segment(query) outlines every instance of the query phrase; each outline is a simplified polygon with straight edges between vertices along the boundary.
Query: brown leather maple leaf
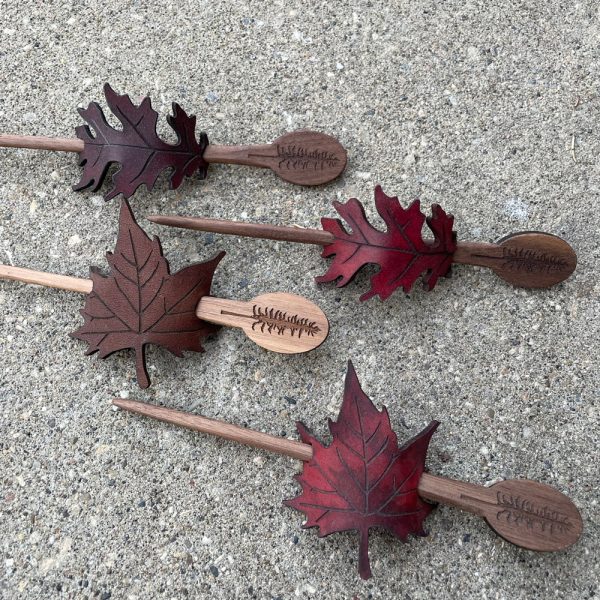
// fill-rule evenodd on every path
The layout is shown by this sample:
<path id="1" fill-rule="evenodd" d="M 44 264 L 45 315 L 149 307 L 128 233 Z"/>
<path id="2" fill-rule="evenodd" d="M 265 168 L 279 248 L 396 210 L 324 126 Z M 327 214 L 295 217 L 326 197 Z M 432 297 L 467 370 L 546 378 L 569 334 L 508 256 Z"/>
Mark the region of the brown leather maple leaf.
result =
<path id="1" fill-rule="evenodd" d="M 323 247 L 322 258 L 336 255 L 326 274 L 317 278 L 318 283 L 330 282 L 339 279 L 337 286 L 341 287 L 350 282 L 361 268 L 369 263 L 379 264 L 381 270 L 371 278 L 371 289 L 359 298 L 364 301 L 378 294 L 384 301 L 400 286 L 408 293 L 417 279 L 423 275 L 425 285 L 429 290 L 433 289 L 440 277 L 449 275 L 456 244 L 456 235 L 453 231 L 454 218 L 436 204 L 432 205 L 432 216 L 426 219 L 420 208 L 420 204 L 417 199 L 405 210 L 396 197 L 388 197 L 382 190 L 381 186 L 375 186 L 375 204 L 378 212 L 387 225 L 387 231 L 383 232 L 373 227 L 367 220 L 363 206 L 357 199 L 352 198 L 345 204 L 334 202 L 334 207 L 351 227 L 351 234 L 346 231 L 340 219 L 322 218 L 323 229 L 333 234 L 337 240 Z M 422 231 L 425 220 L 435 238 L 431 243 L 423 240 Z"/>
<path id="2" fill-rule="evenodd" d="M 352 363 L 349 362 L 342 405 L 337 422 L 328 421 L 333 440 L 327 448 L 310 434 L 302 423 L 296 424 L 302 441 L 312 445 L 313 458 L 304 464 L 302 473 L 295 477 L 302 487 L 302 495 L 284 503 L 305 513 L 307 520 L 303 527 L 319 527 L 319 537 L 342 531 L 355 530 L 360 534 L 359 573 L 364 580 L 371 576 L 368 548 L 369 530 L 374 527 L 384 528 L 404 542 L 409 534 L 424 536 L 423 521 L 434 507 L 421 499 L 418 493 L 418 484 L 424 469 L 424 463 L 430 439 L 439 424 L 436 420 L 399 449 L 396 435 L 392 429 L 386 407 L 379 412 L 362 390 Z"/>
<path id="3" fill-rule="evenodd" d="M 209 294 L 215 269 L 226 252 L 221 252 L 211 260 L 191 265 L 171 275 L 167 260 L 163 257 L 160 241 L 156 236 L 151 240 L 135 220 L 128 202 L 124 199 L 121 204 L 118 238 L 114 253 L 108 252 L 106 256 L 110 267 L 110 276 L 103 276 L 95 266 L 90 268 L 93 287 L 81 312 L 85 324 L 70 335 L 89 344 L 87 355 L 97 352 L 102 359 L 117 351 L 130 348 L 135 350 L 137 379 L 140 387 L 145 388 L 150 385 L 145 362 L 145 345 L 152 344 L 162 346 L 181 358 L 183 350 L 202 352 L 201 339 L 215 331 L 217 327 L 196 317 L 196 306 L 202 297 Z"/>
<path id="4" fill-rule="evenodd" d="M 145 97 L 139 106 L 135 106 L 127 95 L 118 95 L 107 82 L 103 88 L 109 108 L 122 124 L 122 131 L 109 126 L 100 104 L 91 101 L 87 109 L 79 109 L 79 113 L 88 124 L 76 128 L 76 136 L 85 142 L 84 149 L 79 156 L 79 163 L 84 169 L 79 183 L 73 187 L 77 191 L 88 188 L 95 191 L 100 188 L 112 163 L 118 163 L 122 166 L 113 177 L 113 187 L 105 196 L 106 201 L 122 193 L 125 198 L 131 197 L 140 185 L 145 184 L 150 191 L 161 172 L 168 168 L 172 170 L 170 181 L 171 190 L 179 187 L 185 176 L 191 176 L 197 169 L 202 180 L 206 177 L 208 164 L 202 156 L 209 142 L 206 133 L 200 133 L 200 142 L 195 138 L 196 116 L 188 115 L 177 103 L 173 103 L 173 115 L 167 116 L 167 121 L 178 136 L 177 144 L 169 144 L 159 138 L 156 131 L 158 113 L 152 108 L 150 98 Z"/>

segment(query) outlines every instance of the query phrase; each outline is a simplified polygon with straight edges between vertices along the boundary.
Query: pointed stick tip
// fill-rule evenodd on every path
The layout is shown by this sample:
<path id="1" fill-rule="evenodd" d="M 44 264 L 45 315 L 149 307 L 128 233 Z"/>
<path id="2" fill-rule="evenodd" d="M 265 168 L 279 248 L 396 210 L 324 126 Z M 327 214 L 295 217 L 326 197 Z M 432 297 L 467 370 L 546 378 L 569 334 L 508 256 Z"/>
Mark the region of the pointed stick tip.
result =
<path id="1" fill-rule="evenodd" d="M 148 416 L 153 418 L 157 418 L 155 415 L 156 410 L 161 408 L 139 401 L 120 398 L 113 398 L 111 402 L 113 406 L 119 407 L 119 409 L 144 416 Z"/>
<path id="2" fill-rule="evenodd" d="M 161 215 L 148 215 L 147 217 L 146 215 L 146 220 L 156 223 L 161 224 L 163 220 L 165 217 Z"/>
<path id="3" fill-rule="evenodd" d="M 111 402 L 113 406 L 115 406 L 122 410 L 126 410 L 132 412 L 139 412 L 144 410 L 144 403 L 139 402 L 132 400 L 120 398 L 113 398 Z"/>

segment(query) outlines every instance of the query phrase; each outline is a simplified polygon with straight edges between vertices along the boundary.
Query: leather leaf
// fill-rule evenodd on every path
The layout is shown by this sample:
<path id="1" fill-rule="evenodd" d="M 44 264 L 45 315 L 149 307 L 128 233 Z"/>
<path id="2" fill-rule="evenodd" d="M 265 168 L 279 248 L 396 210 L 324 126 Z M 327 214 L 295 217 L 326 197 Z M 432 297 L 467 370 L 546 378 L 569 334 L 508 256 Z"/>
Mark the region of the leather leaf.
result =
<path id="1" fill-rule="evenodd" d="M 145 388 L 150 385 L 145 362 L 145 345 L 150 344 L 162 346 L 180 358 L 185 350 L 202 352 L 201 339 L 215 331 L 217 327 L 196 317 L 196 306 L 202 297 L 209 294 L 215 269 L 225 253 L 221 252 L 211 260 L 191 265 L 171 275 L 168 262 L 163 255 L 159 239 L 155 237 L 151 240 L 136 222 L 127 201 L 123 200 L 121 205 L 118 236 L 115 252 L 106 255 L 110 268 L 110 276 L 103 276 L 95 266 L 90 269 L 93 287 L 81 312 L 85 323 L 70 335 L 90 344 L 86 354 L 98 352 L 101 359 L 119 350 L 134 349 L 136 356 L 136 372 L 139 386 Z"/>
<path id="2" fill-rule="evenodd" d="M 335 257 L 326 274 L 317 278 L 318 284 L 338 280 L 337 287 L 344 286 L 351 281 L 362 267 L 369 263 L 377 264 L 381 268 L 371 279 L 371 288 L 359 298 L 364 301 L 378 294 L 383 301 L 401 286 L 407 294 L 421 274 L 428 290 L 433 289 L 440 277 L 449 275 L 456 245 L 456 235 L 453 229 L 454 218 L 436 204 L 432 205 L 432 216 L 426 219 L 420 208 L 420 203 L 417 199 L 405 210 L 396 197 L 388 197 L 378 185 L 375 189 L 375 204 L 379 214 L 387 225 L 385 233 L 373 227 L 367 220 L 363 206 L 357 199 L 351 199 L 345 204 L 334 202 L 334 206 L 351 228 L 352 232 L 346 231 L 340 219 L 322 218 L 323 229 L 333 234 L 336 241 L 323 247 L 322 257 Z M 434 237 L 432 242 L 423 240 L 422 229 L 425 220 Z"/>
<path id="3" fill-rule="evenodd" d="M 143 184 L 151 191 L 162 170 L 171 169 L 170 188 L 177 189 L 186 176 L 190 176 L 197 170 L 201 179 L 206 177 L 208 164 L 202 157 L 208 143 L 207 135 L 201 132 L 199 142 L 195 138 L 196 117 L 188 114 L 177 104 L 173 103 L 173 115 L 167 116 L 167 121 L 177 135 L 177 143 L 173 145 L 161 140 L 156 131 L 158 113 L 152 108 L 150 98 L 145 97 L 139 106 L 135 106 L 127 95 L 118 95 L 107 82 L 103 88 L 109 108 L 122 124 L 122 129 L 114 129 L 107 121 L 102 109 L 98 103 L 92 101 L 87 108 L 78 111 L 87 123 L 76 128 L 76 136 L 85 142 L 84 149 L 79 156 L 79 164 L 84 168 L 81 179 L 74 189 L 78 191 L 89 188 L 95 192 L 101 187 L 111 164 L 119 162 L 120 168 L 112 178 L 113 187 L 104 197 L 109 200 L 122 193 L 125 198 L 132 196 L 138 187 Z"/>
<path id="4" fill-rule="evenodd" d="M 371 575 L 368 547 L 369 529 L 376 527 L 385 529 L 404 542 L 408 535 L 424 536 L 423 522 L 434 506 L 421 499 L 418 493 L 418 484 L 424 469 L 424 464 L 430 439 L 439 424 L 436 420 L 399 449 L 396 435 L 391 427 L 387 409 L 378 410 L 362 390 L 351 361 L 349 362 L 343 401 L 337 422 L 328 421 L 333 440 L 329 446 L 325 446 L 309 433 L 302 423 L 296 424 L 302 441 L 312 446 L 314 457 L 303 465 L 303 472 L 295 477 L 302 487 L 301 495 L 284 503 L 305 513 L 307 520 L 303 527 L 319 527 L 319 537 L 342 531 L 356 530 L 360 535 L 359 570 L 361 578 L 368 579 Z"/>

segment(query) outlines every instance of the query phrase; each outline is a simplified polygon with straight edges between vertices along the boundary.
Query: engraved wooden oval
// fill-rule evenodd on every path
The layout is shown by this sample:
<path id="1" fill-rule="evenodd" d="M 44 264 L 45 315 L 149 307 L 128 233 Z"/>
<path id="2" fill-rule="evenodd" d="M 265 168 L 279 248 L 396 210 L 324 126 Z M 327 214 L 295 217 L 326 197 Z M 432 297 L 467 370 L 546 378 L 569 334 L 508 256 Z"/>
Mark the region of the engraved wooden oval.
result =
<path id="1" fill-rule="evenodd" d="M 301 130 L 282 135 L 271 144 L 272 154 L 269 164 L 270 168 L 286 181 L 296 184 L 305 185 L 320 185 L 331 181 L 338 177 L 345 169 L 347 161 L 347 155 L 345 150 L 338 140 L 326 134 L 305 130 Z"/>
<path id="2" fill-rule="evenodd" d="M 519 232 L 505 237 L 497 242 L 501 249 L 501 255 L 488 265 L 496 272 L 496 274 L 513 285 L 521 287 L 540 288 L 546 288 L 566 280 L 574 272 L 577 262 L 577 256 L 572 247 L 564 240 L 554 235 L 540 232 Z"/>
<path id="3" fill-rule="evenodd" d="M 321 309 L 312 302 L 301 296 L 287 293 L 266 293 L 246 302 L 204 296 L 197 306 L 197 314 L 199 318 L 215 323 L 242 328 L 248 337 L 260 346 L 272 351 L 289 354 L 303 353 L 315 349 L 326 340 L 329 330 L 329 324 L 327 318 Z"/>
<path id="4" fill-rule="evenodd" d="M 554 551 L 567 548 L 578 540 L 583 530 L 583 524 L 579 511 L 569 498 L 552 487 L 530 480 L 506 480 L 487 488 L 489 501 L 482 505 L 485 518 L 491 528 L 508 541 L 528 549 L 539 551 Z"/>

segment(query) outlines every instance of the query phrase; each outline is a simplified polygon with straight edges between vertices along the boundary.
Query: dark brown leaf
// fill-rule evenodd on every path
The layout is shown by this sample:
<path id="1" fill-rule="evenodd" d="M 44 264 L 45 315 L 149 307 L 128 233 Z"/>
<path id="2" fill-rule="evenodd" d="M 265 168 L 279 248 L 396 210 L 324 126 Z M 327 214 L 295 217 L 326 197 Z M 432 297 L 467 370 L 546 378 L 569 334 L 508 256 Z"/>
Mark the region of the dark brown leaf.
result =
<path id="1" fill-rule="evenodd" d="M 196 315 L 196 306 L 202 297 L 209 294 L 215 268 L 226 253 L 221 253 L 211 260 L 189 266 L 171 276 L 167 260 L 163 256 L 158 237 L 151 240 L 136 222 L 127 201 L 123 199 L 121 207 L 118 238 L 114 253 L 107 253 L 107 260 L 111 268 L 109 277 L 102 276 L 95 266 L 90 269 L 93 287 L 81 312 L 84 317 L 84 325 L 70 335 L 89 343 L 87 354 L 98 352 L 101 359 L 117 351 L 130 348 L 136 351 L 136 372 L 140 387 L 145 388 L 150 384 L 145 363 L 144 349 L 147 344 L 160 345 L 181 358 L 183 350 L 202 352 L 201 339 L 215 330 L 215 326 L 201 320 Z"/>
<path id="2" fill-rule="evenodd" d="M 166 169 L 171 169 L 170 184 L 172 189 L 179 187 L 185 176 L 191 176 L 197 169 L 202 180 L 206 177 L 208 164 L 202 157 L 209 142 L 205 133 L 201 133 L 199 144 L 195 138 L 196 116 L 189 116 L 178 104 L 173 103 L 173 114 L 166 119 L 179 138 L 175 146 L 161 140 L 156 133 L 158 114 L 152 107 L 149 97 L 144 98 L 139 106 L 135 106 L 127 95 L 119 95 L 106 83 L 104 91 L 109 108 L 122 124 L 122 130 L 115 129 L 109 125 L 99 104 L 95 102 L 90 103 L 87 109 L 78 109 L 87 124 L 76 128 L 76 136 L 85 142 L 84 150 L 79 154 L 80 165 L 84 168 L 80 182 L 73 189 L 78 190 L 89 188 L 95 191 L 100 188 L 112 163 L 118 163 L 122 166 L 113 177 L 113 187 L 105 196 L 106 201 L 122 193 L 125 198 L 131 197 L 140 185 L 145 184 L 150 191 L 161 172 Z"/>

